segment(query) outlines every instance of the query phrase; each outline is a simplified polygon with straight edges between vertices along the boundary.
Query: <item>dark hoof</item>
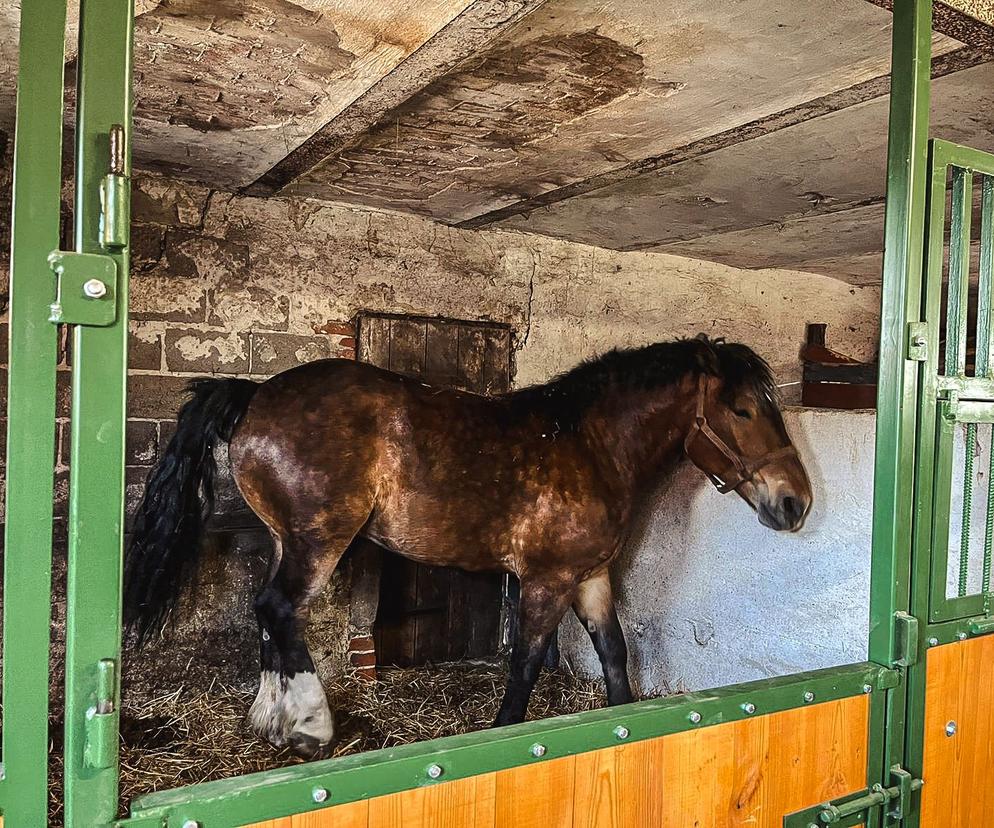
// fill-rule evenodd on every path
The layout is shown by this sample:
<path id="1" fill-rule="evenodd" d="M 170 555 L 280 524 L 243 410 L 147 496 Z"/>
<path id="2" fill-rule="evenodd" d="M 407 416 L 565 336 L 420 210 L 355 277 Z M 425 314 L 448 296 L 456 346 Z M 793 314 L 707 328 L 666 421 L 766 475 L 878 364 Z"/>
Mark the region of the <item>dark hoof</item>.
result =
<path id="1" fill-rule="evenodd" d="M 333 747 L 333 742 L 322 742 L 313 736 L 301 733 L 293 733 L 289 739 L 289 744 L 293 752 L 300 757 L 309 761 L 330 758 Z"/>

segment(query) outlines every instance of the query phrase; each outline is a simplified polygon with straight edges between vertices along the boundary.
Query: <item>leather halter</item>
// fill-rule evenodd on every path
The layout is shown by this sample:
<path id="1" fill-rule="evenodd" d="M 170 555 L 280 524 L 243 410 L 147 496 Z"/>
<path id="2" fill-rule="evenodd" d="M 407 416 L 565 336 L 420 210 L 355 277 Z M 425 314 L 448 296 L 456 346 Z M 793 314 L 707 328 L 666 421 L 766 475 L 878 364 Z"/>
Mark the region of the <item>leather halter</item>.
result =
<path id="1" fill-rule="evenodd" d="M 699 377 L 697 405 L 694 423 L 684 441 L 684 451 L 690 457 L 690 448 L 698 435 L 702 435 L 716 449 L 728 459 L 732 468 L 732 474 L 722 476 L 709 472 L 698 466 L 720 493 L 724 494 L 734 490 L 744 482 L 751 480 L 760 469 L 770 463 L 785 457 L 797 456 L 796 448 L 791 444 L 772 451 L 754 460 L 746 461 L 723 440 L 710 426 L 704 411 L 707 386 L 707 377 L 703 374 Z"/>

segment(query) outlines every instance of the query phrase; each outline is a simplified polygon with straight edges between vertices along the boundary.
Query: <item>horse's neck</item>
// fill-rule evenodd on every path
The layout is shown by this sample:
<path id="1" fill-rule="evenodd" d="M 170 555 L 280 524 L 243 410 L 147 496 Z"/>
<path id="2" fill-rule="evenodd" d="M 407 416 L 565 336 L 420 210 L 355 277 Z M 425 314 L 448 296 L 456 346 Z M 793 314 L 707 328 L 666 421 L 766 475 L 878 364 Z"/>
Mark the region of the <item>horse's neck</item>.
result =
<path id="1" fill-rule="evenodd" d="M 681 455 L 683 442 L 693 416 L 694 402 L 680 383 L 649 392 L 643 391 L 620 395 L 594 407 L 588 412 L 583 428 L 600 464 L 613 473 L 618 485 L 634 497 L 676 463 Z"/>

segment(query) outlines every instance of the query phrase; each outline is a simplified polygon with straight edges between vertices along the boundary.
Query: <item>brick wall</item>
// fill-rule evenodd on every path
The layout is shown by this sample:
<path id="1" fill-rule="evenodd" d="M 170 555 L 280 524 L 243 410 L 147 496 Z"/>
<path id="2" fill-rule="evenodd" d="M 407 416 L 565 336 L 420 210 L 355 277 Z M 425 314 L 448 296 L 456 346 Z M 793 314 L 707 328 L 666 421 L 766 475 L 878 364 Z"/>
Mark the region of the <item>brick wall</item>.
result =
<path id="1" fill-rule="evenodd" d="M 203 226 L 211 194 L 206 188 L 165 186 L 160 179 L 138 179 L 134 192 L 132 237 L 133 247 L 131 320 L 129 334 L 129 378 L 127 478 L 129 514 L 140 496 L 142 482 L 172 435 L 186 384 L 193 378 L 207 376 L 239 376 L 262 379 L 303 363 L 324 358 L 355 358 L 355 328 L 349 320 L 329 319 L 305 328 L 291 322 L 289 291 L 273 290 L 254 272 L 251 245 L 244 239 L 234 241 Z"/>

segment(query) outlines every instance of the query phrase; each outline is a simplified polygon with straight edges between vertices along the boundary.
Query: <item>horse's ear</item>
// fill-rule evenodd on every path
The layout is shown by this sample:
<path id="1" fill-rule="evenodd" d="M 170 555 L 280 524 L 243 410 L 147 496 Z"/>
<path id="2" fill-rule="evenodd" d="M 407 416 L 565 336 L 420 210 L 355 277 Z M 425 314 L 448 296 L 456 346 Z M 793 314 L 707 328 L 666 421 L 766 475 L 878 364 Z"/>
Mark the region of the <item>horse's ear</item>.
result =
<path id="1" fill-rule="evenodd" d="M 702 332 L 697 335 L 694 340 L 702 343 L 705 347 L 697 349 L 697 357 L 698 369 L 703 372 L 716 375 L 720 373 L 719 361 L 715 350 L 713 346 L 714 344 L 707 334 Z"/>

